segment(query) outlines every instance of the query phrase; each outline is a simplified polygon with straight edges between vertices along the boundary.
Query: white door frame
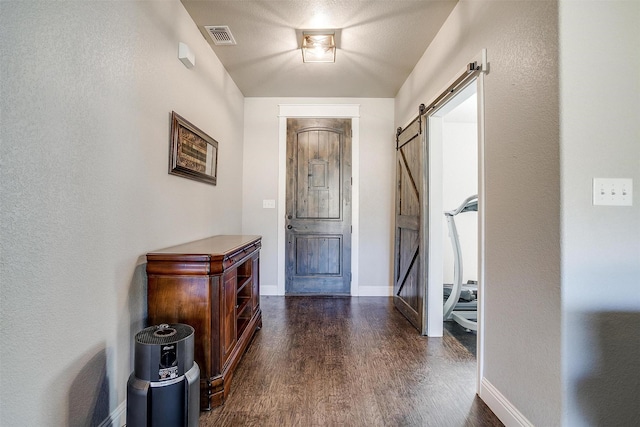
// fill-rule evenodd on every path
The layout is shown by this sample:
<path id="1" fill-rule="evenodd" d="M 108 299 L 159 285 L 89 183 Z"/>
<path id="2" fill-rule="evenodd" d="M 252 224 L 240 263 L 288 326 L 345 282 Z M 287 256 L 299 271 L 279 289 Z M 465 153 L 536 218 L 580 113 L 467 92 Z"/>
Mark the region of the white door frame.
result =
<path id="1" fill-rule="evenodd" d="M 427 303 L 426 330 L 428 336 L 439 337 L 443 336 L 443 286 L 429 286 L 429 284 L 442 284 L 443 249 L 442 229 L 443 225 L 442 190 L 442 136 L 440 131 L 440 144 L 427 140 L 428 160 L 429 210 L 427 219 L 429 232 L 428 241 L 428 249 L 429 253 L 427 264 L 428 277 L 427 282 Z M 485 115 L 484 106 L 484 76 L 488 69 L 487 52 L 484 48 L 473 61 L 481 64 L 482 70 L 470 84 L 476 85 L 478 122 L 477 127 L 478 161 L 478 292 L 480 296 L 478 304 L 477 361 L 477 373 L 476 390 L 479 394 L 483 376 L 484 344 L 484 304 L 485 268 L 485 153 L 484 122 Z M 429 138 L 432 112 L 425 117 L 428 123 L 427 130 L 424 134 L 424 138 Z M 438 123 L 434 124 L 438 133 Z"/>
<path id="2" fill-rule="evenodd" d="M 443 238 L 444 234 L 443 177 L 444 171 L 443 146 L 446 142 L 443 135 L 444 117 L 452 110 L 477 92 L 476 78 L 467 85 L 444 104 L 426 117 L 427 126 L 424 135 L 428 149 L 428 176 L 427 180 L 429 184 L 428 217 L 428 273 L 427 283 L 439 284 L 444 282 L 443 266 L 444 252 Z M 443 300 L 443 286 L 428 286 L 427 293 L 428 304 L 426 321 L 427 323 L 427 336 L 443 336 L 443 305 L 436 303 Z"/>
<path id="3" fill-rule="evenodd" d="M 286 156 L 287 118 L 352 118 L 352 176 L 353 180 L 352 189 L 352 223 L 353 231 L 351 237 L 351 296 L 358 296 L 359 270 L 359 202 L 359 128 L 360 104 L 279 104 L 279 111 L 278 182 L 278 222 L 277 245 L 277 295 L 285 295 L 285 262 L 286 240 L 285 234 L 286 190 L 286 167 L 287 161 Z"/>

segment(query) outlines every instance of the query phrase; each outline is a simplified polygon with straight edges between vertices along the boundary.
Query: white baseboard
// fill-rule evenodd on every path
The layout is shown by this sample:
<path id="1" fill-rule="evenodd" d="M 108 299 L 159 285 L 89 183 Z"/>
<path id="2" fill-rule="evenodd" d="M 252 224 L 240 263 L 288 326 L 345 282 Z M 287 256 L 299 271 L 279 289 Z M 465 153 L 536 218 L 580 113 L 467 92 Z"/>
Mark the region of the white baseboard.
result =
<path id="1" fill-rule="evenodd" d="M 358 296 L 383 296 L 388 297 L 393 295 L 393 288 L 388 286 L 359 286 L 358 289 Z M 277 296 L 279 295 L 277 286 L 260 286 L 260 294 L 264 296 Z"/>
<path id="2" fill-rule="evenodd" d="M 261 286 L 260 289 L 260 295 L 271 296 L 277 296 L 278 294 L 278 290 L 277 286 Z"/>
<path id="3" fill-rule="evenodd" d="M 98 427 L 122 427 L 126 425 L 126 399 L 103 421 L 99 425 Z"/>
<path id="4" fill-rule="evenodd" d="M 357 295 L 362 297 L 366 296 L 381 296 L 388 297 L 393 295 L 393 288 L 389 286 L 358 286 L 359 295 Z"/>
<path id="5" fill-rule="evenodd" d="M 515 426 L 528 427 L 535 427 L 524 415 L 519 412 L 517 408 L 502 395 L 499 390 L 492 385 L 486 378 L 482 378 L 479 396 L 502 422 L 507 427 Z"/>

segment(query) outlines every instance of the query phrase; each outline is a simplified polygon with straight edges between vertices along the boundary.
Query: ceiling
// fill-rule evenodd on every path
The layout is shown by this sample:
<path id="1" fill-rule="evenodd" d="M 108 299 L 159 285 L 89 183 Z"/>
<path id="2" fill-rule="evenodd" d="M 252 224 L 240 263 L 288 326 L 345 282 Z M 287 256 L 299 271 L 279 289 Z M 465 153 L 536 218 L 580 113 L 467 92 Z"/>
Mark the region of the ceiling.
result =
<path id="1" fill-rule="evenodd" d="M 245 97 L 342 97 L 393 98 L 396 94 L 456 4 L 457 0 L 232 0 L 181 0 L 184 6 L 213 50 Z M 303 30 L 336 29 L 337 52 L 335 63 L 303 63 L 300 48 Z M 204 25 L 228 26 L 237 42 L 236 46 L 215 46 Z"/>

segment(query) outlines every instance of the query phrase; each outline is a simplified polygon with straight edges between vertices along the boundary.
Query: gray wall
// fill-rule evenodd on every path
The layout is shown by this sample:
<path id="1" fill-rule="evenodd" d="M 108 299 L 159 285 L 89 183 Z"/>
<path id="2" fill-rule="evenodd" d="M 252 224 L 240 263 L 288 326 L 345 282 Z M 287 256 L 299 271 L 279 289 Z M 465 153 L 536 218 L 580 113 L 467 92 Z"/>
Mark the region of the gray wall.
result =
<path id="1" fill-rule="evenodd" d="M 447 85 L 483 48 L 487 49 L 490 69 L 485 78 L 485 182 L 484 205 L 486 214 L 484 304 L 484 352 L 481 397 L 496 399 L 486 390 L 495 390 L 514 408 L 534 425 L 545 426 L 559 425 L 561 418 L 561 390 L 560 197 L 557 3 L 548 1 L 460 1 L 396 97 L 396 126 L 404 126 L 417 112 L 418 104 L 432 101 Z"/>
<path id="2" fill-rule="evenodd" d="M 126 381 L 132 369 L 132 342 L 134 334 L 144 326 L 146 281 L 142 256 L 148 251 L 215 234 L 240 232 L 243 123 L 243 96 L 218 61 L 179 1 L 145 2 L 2 2 L 0 6 L 0 80 L 1 96 L 0 171 L 1 301 L 1 425 L 6 426 L 96 426 L 125 401 Z M 215 187 L 167 174 L 170 113 L 174 110 L 219 140 L 219 184 Z M 196 67 L 189 71 L 177 58 L 178 42 L 186 42 L 196 54 Z"/>
<path id="3" fill-rule="evenodd" d="M 562 185 L 562 230 L 563 358 L 564 424 L 568 426 L 638 425 L 640 419 L 640 104 L 640 1 L 580 2 L 562 1 L 560 8 L 561 87 L 562 147 L 561 153 Z M 634 207 L 591 206 L 592 180 L 594 178 L 632 178 L 634 186 Z"/>

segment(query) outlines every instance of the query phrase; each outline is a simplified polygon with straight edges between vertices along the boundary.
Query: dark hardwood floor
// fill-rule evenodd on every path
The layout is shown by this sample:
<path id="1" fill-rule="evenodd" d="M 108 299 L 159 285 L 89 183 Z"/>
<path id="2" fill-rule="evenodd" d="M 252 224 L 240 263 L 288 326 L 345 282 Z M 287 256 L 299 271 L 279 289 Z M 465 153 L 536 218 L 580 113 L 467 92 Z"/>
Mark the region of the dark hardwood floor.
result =
<path id="1" fill-rule="evenodd" d="M 229 396 L 223 406 L 201 414 L 200 426 L 465 426 L 502 426 L 499 420 L 475 394 L 476 380 L 476 359 L 447 329 L 443 338 L 424 338 L 394 309 L 391 298 L 377 297 L 340 298 L 320 297 L 262 297 L 263 328 L 258 332 L 235 372 Z"/>
<path id="2" fill-rule="evenodd" d="M 445 321 L 444 324 L 444 329 L 469 351 L 473 356 L 476 356 L 477 338 L 476 332 L 466 330 L 466 329 L 454 321 Z"/>

